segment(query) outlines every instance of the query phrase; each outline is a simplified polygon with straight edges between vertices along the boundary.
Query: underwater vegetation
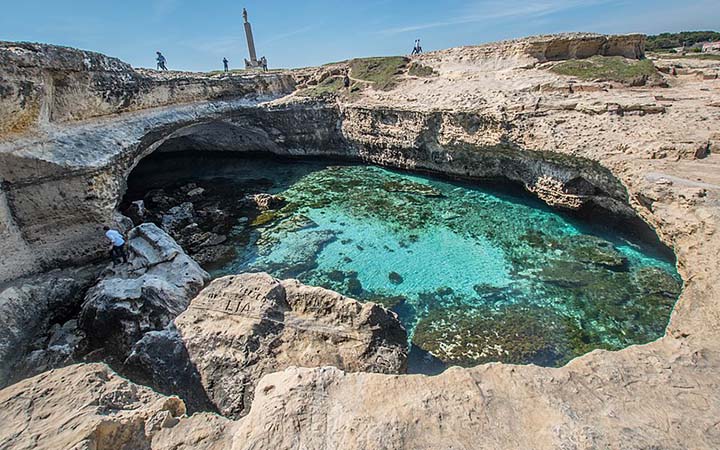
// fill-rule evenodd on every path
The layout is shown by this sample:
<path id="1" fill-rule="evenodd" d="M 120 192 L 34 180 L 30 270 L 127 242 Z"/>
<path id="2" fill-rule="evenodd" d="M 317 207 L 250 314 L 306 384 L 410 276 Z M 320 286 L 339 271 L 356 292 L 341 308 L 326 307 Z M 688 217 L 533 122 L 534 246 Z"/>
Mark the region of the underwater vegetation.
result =
<path id="1" fill-rule="evenodd" d="M 326 287 L 363 301 L 374 301 L 394 310 L 405 326 L 414 352 L 424 352 L 426 357 L 412 358 L 411 372 L 424 372 L 423 360 L 429 358 L 451 365 L 470 366 L 491 361 L 558 366 L 595 348 L 618 349 L 635 344 L 647 343 L 662 336 L 682 286 L 671 257 L 658 246 L 568 217 L 519 192 L 470 185 L 388 170 L 372 166 L 322 164 L 318 162 L 257 164 L 245 160 L 235 176 L 239 184 L 248 178 L 274 180 L 267 193 L 283 195 L 285 206 L 261 213 L 239 232 L 237 257 L 212 275 L 264 270 L 279 278 L 297 277 L 304 283 Z"/>

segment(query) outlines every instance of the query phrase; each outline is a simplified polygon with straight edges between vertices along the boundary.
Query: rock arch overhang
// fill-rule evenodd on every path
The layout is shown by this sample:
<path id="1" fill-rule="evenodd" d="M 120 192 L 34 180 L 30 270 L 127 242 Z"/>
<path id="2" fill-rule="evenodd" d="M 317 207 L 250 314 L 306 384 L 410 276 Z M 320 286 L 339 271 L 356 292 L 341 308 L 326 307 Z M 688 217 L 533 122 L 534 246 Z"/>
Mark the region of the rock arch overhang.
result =
<path id="1" fill-rule="evenodd" d="M 629 196 L 623 184 L 606 168 L 594 161 L 553 152 L 526 150 L 503 138 L 503 129 L 507 125 L 477 114 L 436 111 L 422 112 L 417 111 L 338 107 L 312 103 L 279 107 L 238 109 L 222 116 L 149 131 L 142 139 L 120 175 L 124 182 L 141 160 L 151 154 L 169 154 L 176 152 L 266 153 L 294 157 L 324 157 L 371 163 L 395 168 L 426 172 L 463 179 L 501 179 L 519 184 L 551 206 L 574 211 L 592 211 L 600 209 L 623 219 L 637 218 L 629 203 Z"/>
<path id="2" fill-rule="evenodd" d="M 469 179 L 506 179 L 518 183 L 553 206 L 578 211 L 596 207 L 622 217 L 635 217 L 625 187 L 610 171 L 594 161 L 551 152 L 525 150 L 507 138 L 508 124 L 480 114 L 445 111 L 414 111 L 401 109 L 346 107 L 313 102 L 262 106 L 241 100 L 229 102 L 189 105 L 77 127 L 50 141 L 25 142 L 25 146 L 39 145 L 47 149 L 41 156 L 25 157 L 22 152 L 0 153 L 1 158 L 15 171 L 4 174 L 8 223 L 33 260 L 23 266 L 27 273 L 40 269 L 86 262 L 104 253 L 99 224 L 110 221 L 126 190 L 127 178 L 141 160 L 151 154 L 188 150 L 198 151 L 257 152 L 288 156 L 307 156 L 339 158 Z"/>

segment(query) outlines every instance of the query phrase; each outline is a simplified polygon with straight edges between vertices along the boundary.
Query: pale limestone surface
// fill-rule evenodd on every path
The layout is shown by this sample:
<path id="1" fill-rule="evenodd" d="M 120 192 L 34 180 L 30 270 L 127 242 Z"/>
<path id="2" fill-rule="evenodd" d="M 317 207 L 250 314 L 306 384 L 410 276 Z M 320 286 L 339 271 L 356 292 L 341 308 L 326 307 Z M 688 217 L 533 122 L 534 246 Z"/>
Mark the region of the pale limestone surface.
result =
<path id="1" fill-rule="evenodd" d="M 136 385 L 116 375 L 103 364 L 80 364 L 41 374 L 0 391 L 0 424 L 0 449 L 17 450 L 43 449 L 102 450 L 129 450 L 148 449 L 152 435 L 165 428 L 174 426 L 186 411 L 182 401 L 175 397 L 163 397 L 147 388 Z"/>
<path id="2" fill-rule="evenodd" d="M 142 370 L 165 391 L 192 392 L 193 400 L 203 398 L 199 391 L 204 391 L 210 404 L 226 417 L 237 418 L 249 412 L 256 385 L 262 376 L 291 366 L 314 367 L 330 365 L 352 372 L 405 373 L 407 357 L 407 336 L 395 313 L 373 303 L 362 303 L 325 289 L 306 286 L 295 280 L 278 281 L 265 273 L 250 273 L 216 279 L 193 300 L 188 309 L 175 319 L 174 326 L 162 332 L 148 334 L 135 348 L 128 361 Z M 166 348 L 184 348 L 169 353 Z"/>

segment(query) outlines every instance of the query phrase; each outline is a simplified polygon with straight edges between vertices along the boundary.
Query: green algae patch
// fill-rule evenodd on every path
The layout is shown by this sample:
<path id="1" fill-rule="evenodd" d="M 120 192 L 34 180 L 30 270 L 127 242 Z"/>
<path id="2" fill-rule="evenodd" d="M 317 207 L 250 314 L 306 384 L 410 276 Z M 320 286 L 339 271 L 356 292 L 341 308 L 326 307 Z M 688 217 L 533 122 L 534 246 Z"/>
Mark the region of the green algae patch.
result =
<path id="1" fill-rule="evenodd" d="M 617 56 L 608 57 L 602 56 L 594 56 L 587 59 L 576 59 L 564 61 L 553 66 L 550 70 L 558 75 L 573 76 L 585 80 L 600 80 L 613 81 L 623 83 L 629 83 L 633 81 L 644 77 L 648 79 L 657 79 L 661 77 L 651 60 L 647 59 L 639 60 L 632 60 Z"/>
<path id="2" fill-rule="evenodd" d="M 274 221 L 278 217 L 278 213 L 275 211 L 265 211 L 256 217 L 250 224 L 253 227 L 259 227 L 264 226 Z"/>
<path id="3" fill-rule="evenodd" d="M 382 188 L 388 192 L 399 192 L 422 195 L 428 197 L 442 197 L 442 194 L 436 189 L 425 184 L 415 183 L 407 180 L 397 179 L 389 181 L 383 183 Z"/>
<path id="4" fill-rule="evenodd" d="M 581 331 L 577 325 L 548 309 L 530 305 L 512 305 L 495 310 L 488 307 L 469 308 L 465 306 L 435 310 L 419 322 L 413 338 L 414 344 L 449 365 L 471 366 L 488 362 L 499 362 L 519 364 L 536 364 L 546 366 L 554 366 L 564 364 L 577 353 L 572 347 L 574 341 L 578 339 L 582 342 Z"/>
<path id="5" fill-rule="evenodd" d="M 627 259 L 609 242 L 598 237 L 583 235 L 578 235 L 567 239 L 568 242 L 565 247 L 565 251 L 572 259 L 583 263 L 587 263 L 606 267 L 612 269 L 620 269 L 627 263 Z"/>

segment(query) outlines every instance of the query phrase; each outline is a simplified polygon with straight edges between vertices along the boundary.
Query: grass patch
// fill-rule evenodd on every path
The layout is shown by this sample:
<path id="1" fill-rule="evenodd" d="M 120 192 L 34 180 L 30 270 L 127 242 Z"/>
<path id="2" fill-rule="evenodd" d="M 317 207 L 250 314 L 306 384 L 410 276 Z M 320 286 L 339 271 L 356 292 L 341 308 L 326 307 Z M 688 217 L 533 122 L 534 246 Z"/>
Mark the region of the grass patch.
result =
<path id="1" fill-rule="evenodd" d="M 408 74 L 412 76 L 421 77 L 432 77 L 438 75 L 432 68 L 421 64 L 416 62 L 410 64 L 408 70 Z"/>
<path id="2" fill-rule="evenodd" d="M 643 76 L 650 78 L 661 78 L 652 61 L 647 59 L 641 60 L 628 60 L 619 56 L 607 57 L 599 56 L 595 56 L 587 59 L 563 61 L 549 69 L 553 72 L 561 75 L 572 76 L 587 80 L 599 79 L 626 83 Z"/>
<path id="3" fill-rule="evenodd" d="M 401 74 L 407 65 L 409 61 L 406 57 L 396 56 L 398 57 L 379 57 L 354 59 L 349 62 L 350 72 L 351 77 L 365 81 L 372 82 L 376 89 L 385 90 L 389 90 L 393 88 L 397 82 L 396 77 Z"/>
<path id="4" fill-rule="evenodd" d="M 328 77 L 317 85 L 303 90 L 298 94 L 302 96 L 312 98 L 319 98 L 334 95 L 340 92 L 344 89 L 343 77 Z"/>

